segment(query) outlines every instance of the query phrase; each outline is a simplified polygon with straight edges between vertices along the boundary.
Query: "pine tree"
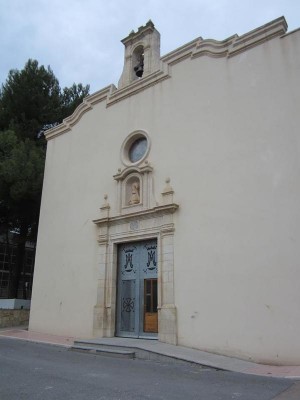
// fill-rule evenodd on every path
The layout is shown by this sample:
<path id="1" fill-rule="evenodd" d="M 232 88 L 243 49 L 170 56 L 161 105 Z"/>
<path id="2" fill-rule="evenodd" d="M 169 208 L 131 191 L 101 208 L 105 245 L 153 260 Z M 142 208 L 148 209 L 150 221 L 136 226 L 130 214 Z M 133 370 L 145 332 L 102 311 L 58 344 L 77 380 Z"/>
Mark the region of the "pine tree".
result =
<path id="1" fill-rule="evenodd" d="M 9 297 L 13 298 L 17 297 L 20 274 L 22 270 L 25 251 L 25 245 L 28 240 L 35 242 L 37 237 L 37 231 L 41 198 L 46 146 L 44 135 L 45 130 L 58 124 L 66 117 L 71 114 L 89 92 L 89 86 L 74 83 L 70 88 L 61 89 L 58 81 L 50 67 L 39 66 L 37 60 L 28 60 L 23 70 L 11 70 L 5 83 L 0 92 L 0 215 L 1 233 L 7 236 L 9 231 L 18 232 L 17 247 L 17 259 L 15 267 L 11 272 L 10 281 L 10 292 Z"/>

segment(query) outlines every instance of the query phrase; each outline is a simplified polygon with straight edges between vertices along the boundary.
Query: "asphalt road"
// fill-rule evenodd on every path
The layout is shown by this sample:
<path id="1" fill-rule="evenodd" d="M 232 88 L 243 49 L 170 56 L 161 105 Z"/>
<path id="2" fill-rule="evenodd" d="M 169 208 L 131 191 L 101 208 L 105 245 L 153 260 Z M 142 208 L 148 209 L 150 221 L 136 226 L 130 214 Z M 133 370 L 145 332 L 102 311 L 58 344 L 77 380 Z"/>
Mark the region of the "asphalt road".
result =
<path id="1" fill-rule="evenodd" d="M 0 400 L 121 400 L 194 400 L 198 399 L 209 400 L 272 400 L 294 384 L 291 380 L 259 377 L 216 370 L 192 365 L 159 363 L 152 361 L 120 359 L 72 352 L 64 348 L 51 345 L 40 344 L 4 338 L 0 338 Z"/>

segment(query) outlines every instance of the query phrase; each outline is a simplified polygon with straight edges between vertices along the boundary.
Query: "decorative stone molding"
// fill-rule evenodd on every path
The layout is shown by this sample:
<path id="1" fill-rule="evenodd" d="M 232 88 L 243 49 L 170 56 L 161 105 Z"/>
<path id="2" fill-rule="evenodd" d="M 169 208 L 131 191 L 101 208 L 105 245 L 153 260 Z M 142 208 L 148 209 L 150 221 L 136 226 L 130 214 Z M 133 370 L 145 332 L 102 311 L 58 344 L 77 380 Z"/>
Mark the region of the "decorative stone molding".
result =
<path id="1" fill-rule="evenodd" d="M 108 218 L 109 214 L 110 206 L 108 202 L 107 201 L 108 197 L 106 193 L 104 196 L 104 204 L 100 207 L 101 215 L 106 218 Z"/>
<path id="2" fill-rule="evenodd" d="M 196 58 L 202 56 L 207 56 L 215 58 L 222 57 L 232 57 L 243 51 L 245 51 L 252 47 L 260 45 L 262 43 L 272 39 L 275 37 L 279 37 L 286 33 L 287 28 L 287 24 L 284 16 L 277 19 L 243 35 L 239 36 L 236 34 L 222 41 L 218 41 L 213 39 L 204 39 L 200 37 L 173 51 L 162 57 L 162 61 L 163 63 L 167 62 L 169 65 L 173 65 L 187 58 Z"/>
<path id="3" fill-rule="evenodd" d="M 105 88 L 97 92 L 92 95 L 87 96 L 79 106 L 75 110 L 72 115 L 64 119 L 62 123 L 57 126 L 50 129 L 46 131 L 45 136 L 46 139 L 49 140 L 53 139 L 55 137 L 70 131 L 73 126 L 78 122 L 85 113 L 92 109 L 94 105 L 98 103 L 103 101 L 107 101 L 108 96 L 117 88 L 113 85 L 110 85 Z"/>
<path id="4" fill-rule="evenodd" d="M 152 168 L 147 161 L 140 166 L 133 166 L 127 167 L 123 170 L 119 169 L 118 173 L 113 177 L 117 182 L 116 209 L 119 214 L 126 214 L 146 210 L 156 205 L 153 193 Z M 135 184 L 139 185 L 135 193 L 133 193 Z M 138 197 L 140 201 L 135 201 Z"/>
<path id="5" fill-rule="evenodd" d="M 173 203 L 173 196 L 174 192 L 173 189 L 170 184 L 170 178 L 167 178 L 165 182 L 166 182 L 166 185 L 162 193 L 163 200 L 163 204 L 169 204 Z"/>
<path id="6" fill-rule="evenodd" d="M 236 35 L 236 39 L 232 45 L 229 52 L 228 57 L 234 56 L 253 47 L 257 46 L 275 37 L 279 37 L 285 34 L 288 28 L 287 23 L 284 17 L 281 17 L 245 34 L 241 36 Z"/>
<path id="7" fill-rule="evenodd" d="M 130 85 L 120 88 L 109 96 L 107 100 L 107 107 L 112 106 L 116 103 L 149 88 L 150 87 L 155 85 L 171 77 L 169 68 L 168 64 L 161 64 L 160 69 L 148 75 L 137 81 L 133 81 Z"/>
<path id="8" fill-rule="evenodd" d="M 62 134 L 69 132 L 85 113 L 92 109 L 98 102 L 106 101 L 106 107 L 112 106 L 116 103 L 123 100 L 165 80 L 171 78 L 171 67 L 176 64 L 188 58 L 192 60 L 199 57 L 206 56 L 214 58 L 225 57 L 229 58 L 234 56 L 253 47 L 258 46 L 267 41 L 277 37 L 282 38 L 291 33 L 286 33 L 287 29 L 287 23 L 283 16 L 264 25 L 241 36 L 236 34 L 222 41 L 210 39 L 204 39 L 200 37 L 182 46 L 160 58 L 159 53 L 159 38 L 152 22 L 148 22 L 145 27 L 141 27 L 136 33 L 132 33 L 122 41 L 127 47 L 127 53 L 125 49 L 125 64 L 118 90 L 113 84 L 91 95 L 86 97 L 70 117 L 64 119 L 61 124 L 48 130 L 45 134 L 46 139 L 50 140 Z M 129 75 L 132 71 L 132 55 L 137 47 L 144 45 L 145 73 L 141 79 L 132 79 Z M 146 40 L 147 34 L 149 38 Z"/>
<path id="9" fill-rule="evenodd" d="M 162 205 L 157 206 L 147 210 L 135 211 L 129 214 L 121 215 L 117 215 L 109 217 L 101 218 L 93 220 L 96 225 L 103 226 L 107 223 L 111 225 L 118 225 L 122 223 L 129 223 L 133 221 L 144 219 L 156 218 L 161 217 L 165 215 L 173 214 L 177 210 L 179 206 L 173 202 L 172 204 Z M 162 233 L 167 232 L 174 233 L 174 227 L 175 226 L 171 225 L 172 229 L 171 231 L 169 224 L 164 224 L 164 228 L 168 229 L 165 231 L 162 227 Z"/>
<path id="10" fill-rule="evenodd" d="M 150 195 L 146 200 L 144 191 L 142 195 L 143 205 L 132 206 L 130 212 L 125 210 L 122 202 L 126 196 L 122 198 L 122 191 L 126 189 L 126 183 L 131 178 L 139 177 L 143 185 L 147 182 L 149 188 L 150 182 L 146 177 L 152 173 L 152 168 L 148 163 L 138 167 L 128 167 L 113 176 L 120 186 L 118 190 L 120 210 L 119 214 L 110 215 L 110 207 L 107 195 L 104 196 L 104 205 L 100 208 L 101 214 L 100 218 L 93 221 L 97 226 L 99 247 L 98 262 L 97 302 L 94 308 L 93 331 L 94 336 L 103 337 L 111 337 L 115 335 L 117 295 L 116 291 L 117 283 L 117 247 L 120 243 L 152 239 L 157 239 L 158 263 L 158 339 L 166 343 L 177 344 L 177 314 L 174 297 L 174 245 L 173 240 L 175 232 L 173 217 L 179 206 L 173 202 L 173 190 L 170 185 L 170 180 L 166 179 L 167 185 L 162 194 L 164 200 L 162 205 L 150 206 Z"/>
<path id="11" fill-rule="evenodd" d="M 131 166 L 129 167 L 140 165 L 145 161 L 145 166 L 146 164 L 147 166 L 147 160 L 146 162 L 145 160 L 148 155 L 150 151 L 151 146 L 151 142 L 150 137 L 146 131 L 142 130 L 135 130 L 135 131 L 129 134 L 122 143 L 120 155 L 121 161 L 125 166 Z M 146 143 L 146 148 L 144 150 L 144 154 L 137 161 L 133 162 L 130 158 L 130 150 L 132 145 L 140 139 L 143 139 L 147 144 Z"/>

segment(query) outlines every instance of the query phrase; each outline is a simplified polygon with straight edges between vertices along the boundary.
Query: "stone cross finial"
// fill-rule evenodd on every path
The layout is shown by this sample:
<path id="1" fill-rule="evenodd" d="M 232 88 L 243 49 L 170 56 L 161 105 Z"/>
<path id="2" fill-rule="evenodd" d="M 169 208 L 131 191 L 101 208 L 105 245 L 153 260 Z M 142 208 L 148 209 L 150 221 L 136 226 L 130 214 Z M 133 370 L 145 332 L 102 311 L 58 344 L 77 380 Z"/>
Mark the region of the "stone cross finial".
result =
<path id="1" fill-rule="evenodd" d="M 174 191 L 171 185 L 170 184 L 170 179 L 168 176 L 165 181 L 166 185 L 162 193 L 163 199 L 163 203 L 165 204 L 169 204 L 173 203 L 173 197 Z"/>
<path id="2" fill-rule="evenodd" d="M 102 215 L 102 217 L 108 217 L 109 213 L 110 206 L 108 202 L 108 196 L 106 193 L 104 196 L 104 202 L 102 206 L 100 207 L 100 211 Z"/>

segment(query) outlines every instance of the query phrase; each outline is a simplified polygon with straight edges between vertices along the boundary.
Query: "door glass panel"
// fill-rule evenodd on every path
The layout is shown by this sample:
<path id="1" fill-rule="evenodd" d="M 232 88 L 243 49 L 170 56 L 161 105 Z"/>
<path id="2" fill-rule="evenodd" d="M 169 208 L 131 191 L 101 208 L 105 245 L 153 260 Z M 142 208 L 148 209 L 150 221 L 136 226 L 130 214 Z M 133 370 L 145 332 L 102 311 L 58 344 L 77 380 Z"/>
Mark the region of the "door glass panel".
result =
<path id="1" fill-rule="evenodd" d="M 155 279 L 153 283 L 153 292 L 152 296 L 153 302 L 153 308 L 154 312 L 158 313 L 157 312 L 157 307 L 158 303 L 157 294 L 157 279 Z"/>
<path id="2" fill-rule="evenodd" d="M 121 296 L 121 331 L 134 332 L 135 330 L 135 307 L 136 309 L 135 302 L 136 302 L 135 295 L 135 280 L 122 280 L 121 291 L 122 291 Z"/>
<path id="3" fill-rule="evenodd" d="M 146 312 L 152 312 L 152 305 L 151 290 L 151 286 L 152 280 L 148 279 L 149 280 L 145 280 L 145 306 Z"/>
<path id="4" fill-rule="evenodd" d="M 145 279 L 144 282 L 144 332 L 153 333 L 158 333 L 158 325 L 157 302 L 157 279 Z"/>

